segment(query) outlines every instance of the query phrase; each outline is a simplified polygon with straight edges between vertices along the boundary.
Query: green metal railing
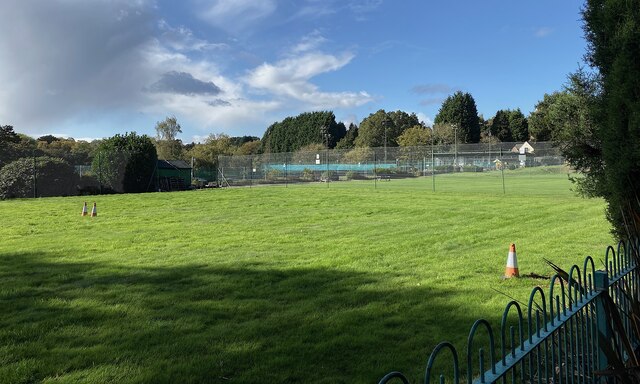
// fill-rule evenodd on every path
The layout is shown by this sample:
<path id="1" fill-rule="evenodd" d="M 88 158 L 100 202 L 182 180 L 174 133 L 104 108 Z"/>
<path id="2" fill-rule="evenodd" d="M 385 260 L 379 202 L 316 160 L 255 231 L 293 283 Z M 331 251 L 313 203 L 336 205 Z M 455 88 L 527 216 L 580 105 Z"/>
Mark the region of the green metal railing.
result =
<path id="1" fill-rule="evenodd" d="M 585 259 L 582 270 L 575 264 L 566 275 L 562 271 L 551 278 L 548 295 L 539 287 L 534 288 L 530 295 L 525 316 L 522 307 L 517 301 L 510 301 L 504 310 L 500 327 L 500 339 L 498 344 L 492 328 L 486 320 L 480 319 L 473 324 L 467 341 L 465 378 L 468 384 L 491 383 L 605 383 L 605 378 L 599 374 L 606 370 L 609 365 L 606 350 L 616 352 L 618 356 L 628 357 L 623 348 L 624 341 L 618 332 L 613 332 L 604 300 L 607 292 L 620 314 L 624 331 L 634 346 L 638 345 L 631 312 L 633 305 L 640 301 L 640 277 L 637 260 L 640 241 L 636 240 L 618 243 L 617 250 L 610 246 L 606 249 L 604 271 L 596 270 L 593 258 L 589 256 Z M 463 371 L 459 362 L 459 353 L 450 342 L 442 342 L 435 347 L 428 360 L 423 383 L 430 383 L 437 378 L 439 383 L 451 382 L 458 384 Z M 391 372 L 382 378 L 379 383 L 409 383 L 408 377 L 399 372 Z M 435 372 L 436 361 L 445 351 L 451 355 L 447 364 L 437 365 L 451 367 L 449 372 Z M 484 346 L 477 349 L 477 355 L 473 354 L 477 332 L 485 330 Z M 496 356 L 496 344 L 500 345 Z"/>

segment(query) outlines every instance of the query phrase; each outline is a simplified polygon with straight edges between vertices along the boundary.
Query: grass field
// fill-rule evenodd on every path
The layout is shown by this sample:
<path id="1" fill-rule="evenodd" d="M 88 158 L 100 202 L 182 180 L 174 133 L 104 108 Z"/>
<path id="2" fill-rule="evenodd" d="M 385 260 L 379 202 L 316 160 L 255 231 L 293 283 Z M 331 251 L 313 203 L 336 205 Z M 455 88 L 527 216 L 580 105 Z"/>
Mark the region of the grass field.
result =
<path id="1" fill-rule="evenodd" d="M 584 200 L 573 195 L 565 172 L 551 168 L 505 172 L 505 192 L 499 172 L 437 176 L 435 193 L 430 178 L 378 182 L 353 182 L 262 187 L 152 194 L 97 196 L 98 218 L 80 217 L 83 197 L 0 201 L 0 305 L 0 383 L 253 383 L 257 382 L 376 383 L 387 371 L 401 370 L 415 382 L 421 381 L 429 352 L 440 340 L 450 340 L 462 350 L 471 324 L 480 316 L 497 325 L 508 298 L 495 290 L 525 301 L 534 285 L 548 286 L 548 280 L 528 278 L 502 280 L 509 244 L 516 242 L 521 274 L 551 275 L 543 256 L 566 268 L 590 254 L 599 262 L 611 240 L 602 200 Z"/>

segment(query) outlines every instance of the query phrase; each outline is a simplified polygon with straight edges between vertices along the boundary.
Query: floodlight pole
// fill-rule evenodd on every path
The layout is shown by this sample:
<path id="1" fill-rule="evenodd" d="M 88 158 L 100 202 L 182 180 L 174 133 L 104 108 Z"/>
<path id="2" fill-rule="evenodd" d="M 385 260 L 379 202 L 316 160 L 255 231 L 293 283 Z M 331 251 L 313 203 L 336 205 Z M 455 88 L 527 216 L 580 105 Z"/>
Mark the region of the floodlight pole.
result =
<path id="1" fill-rule="evenodd" d="M 329 140 L 329 128 L 325 125 L 324 124 L 321 128 L 321 132 L 325 141 L 325 151 L 326 173 L 326 179 L 325 181 L 327 185 L 327 188 L 329 188 L 330 177 L 329 172 Z"/>
<path id="2" fill-rule="evenodd" d="M 383 124 L 384 132 L 384 161 L 386 167 L 387 157 L 387 130 L 388 122 L 386 118 L 386 116 L 382 123 Z"/>
<path id="3" fill-rule="evenodd" d="M 457 154 L 458 156 L 457 149 L 457 126 L 456 124 L 452 124 L 452 126 L 454 130 L 454 173 L 455 171 L 455 167 L 457 167 L 458 163 Z"/>
<path id="4" fill-rule="evenodd" d="M 435 172 L 434 153 L 434 136 L 432 131 L 432 136 L 431 155 L 431 163 L 432 183 L 432 187 L 434 193 L 435 191 Z"/>
<path id="5" fill-rule="evenodd" d="M 492 135 L 490 129 L 488 133 L 489 139 L 489 156 L 488 154 L 489 160 L 489 167 L 491 167 L 491 141 Z"/>
<path id="6" fill-rule="evenodd" d="M 374 150 L 374 185 L 374 189 L 377 189 L 377 154 Z"/>
<path id="7" fill-rule="evenodd" d="M 503 160 L 502 147 L 500 147 L 501 168 L 502 181 L 503 189 L 503 194 L 506 194 L 505 184 L 504 171 L 505 163 Z"/>

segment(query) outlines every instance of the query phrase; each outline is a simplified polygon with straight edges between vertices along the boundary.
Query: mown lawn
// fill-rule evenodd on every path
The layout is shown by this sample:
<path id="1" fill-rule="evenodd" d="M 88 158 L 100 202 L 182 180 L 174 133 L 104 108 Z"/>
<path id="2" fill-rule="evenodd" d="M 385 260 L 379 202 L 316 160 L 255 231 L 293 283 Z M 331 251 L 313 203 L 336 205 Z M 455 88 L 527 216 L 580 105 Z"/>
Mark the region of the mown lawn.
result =
<path id="1" fill-rule="evenodd" d="M 516 242 L 521 274 L 551 275 L 542 258 L 548 258 L 567 268 L 590 254 L 599 262 L 611 240 L 602 200 L 586 200 L 573 196 L 566 174 L 554 168 L 505 172 L 505 193 L 500 172 L 436 176 L 436 193 L 429 177 L 375 183 L 371 181 L 261 187 L 133 195 L 96 196 L 98 218 L 80 217 L 83 197 L 0 201 L 0 383 L 253 383 L 257 382 L 374 383 L 390 370 L 401 370 L 415 382 L 421 382 L 429 352 L 439 341 L 447 339 L 463 349 L 470 325 L 480 316 L 497 325 L 508 298 L 495 290 L 526 302 L 532 286 L 548 287 L 548 280 L 528 278 L 502 280 L 509 243 Z"/>

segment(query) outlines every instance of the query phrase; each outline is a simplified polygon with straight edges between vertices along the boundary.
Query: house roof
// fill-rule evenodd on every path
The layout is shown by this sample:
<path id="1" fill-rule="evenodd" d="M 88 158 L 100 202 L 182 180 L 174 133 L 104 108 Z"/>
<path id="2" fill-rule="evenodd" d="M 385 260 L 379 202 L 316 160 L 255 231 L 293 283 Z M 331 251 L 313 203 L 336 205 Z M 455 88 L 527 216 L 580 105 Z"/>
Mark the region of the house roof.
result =
<path id="1" fill-rule="evenodd" d="M 182 160 L 158 160 L 157 165 L 158 169 L 190 169 L 192 168 L 186 161 Z"/>

